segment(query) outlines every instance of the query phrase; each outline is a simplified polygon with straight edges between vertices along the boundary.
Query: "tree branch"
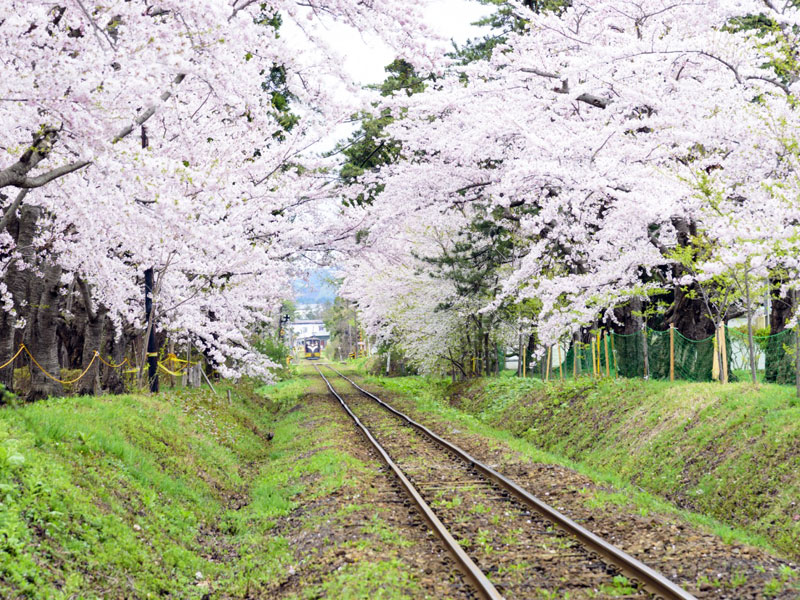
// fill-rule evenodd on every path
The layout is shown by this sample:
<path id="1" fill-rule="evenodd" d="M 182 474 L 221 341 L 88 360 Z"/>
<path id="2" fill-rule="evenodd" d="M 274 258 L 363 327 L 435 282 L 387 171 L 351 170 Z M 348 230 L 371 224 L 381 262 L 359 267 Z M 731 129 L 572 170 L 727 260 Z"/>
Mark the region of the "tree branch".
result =
<path id="1" fill-rule="evenodd" d="M 157 109 L 157 105 L 151 105 L 129 125 L 122 129 L 115 137 L 112 141 L 112 143 L 116 143 L 131 134 L 135 127 L 143 125 L 147 121 L 154 115 Z M 167 90 L 160 95 L 161 102 L 166 102 L 172 95 L 172 91 Z M 178 85 L 184 80 L 186 75 L 183 73 L 179 73 L 173 81 L 173 85 Z"/>
<path id="2" fill-rule="evenodd" d="M 583 93 L 576 98 L 577 102 L 582 102 L 598 108 L 605 109 L 608 105 L 612 103 L 612 100 L 591 94 Z M 531 67 L 520 68 L 521 72 L 530 73 L 542 77 L 550 79 L 557 79 L 561 78 L 558 74 Z M 569 86 L 567 81 L 563 79 L 561 87 L 553 89 L 556 93 L 565 94 L 569 94 Z"/>
<path id="3" fill-rule="evenodd" d="M 28 193 L 28 189 L 23 189 L 18 194 L 11 206 L 7 209 L 3 215 L 2 220 L 0 220 L 0 233 L 6 229 L 14 215 L 20 207 L 23 200 Z"/>
<path id="4" fill-rule="evenodd" d="M 13 183 L 16 187 L 27 189 L 42 187 L 53 180 L 70 173 L 77 171 L 90 164 L 93 161 L 83 160 L 61 166 L 46 173 L 35 177 L 25 177 Z"/>

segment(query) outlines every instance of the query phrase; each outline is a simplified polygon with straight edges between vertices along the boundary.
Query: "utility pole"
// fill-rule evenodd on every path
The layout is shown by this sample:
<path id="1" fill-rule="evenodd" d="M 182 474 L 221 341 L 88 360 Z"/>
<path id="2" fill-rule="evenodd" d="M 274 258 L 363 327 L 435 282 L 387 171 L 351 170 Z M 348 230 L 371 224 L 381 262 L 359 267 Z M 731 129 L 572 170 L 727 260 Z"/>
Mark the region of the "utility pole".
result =
<path id="1" fill-rule="evenodd" d="M 156 344 L 155 329 L 155 319 L 153 315 L 153 303 L 154 271 L 152 267 L 145 270 L 145 300 L 146 322 L 148 325 L 149 333 L 147 343 L 147 355 L 149 388 L 152 393 L 157 393 L 159 390 L 159 381 L 157 367 L 158 353 Z"/>
<path id="2" fill-rule="evenodd" d="M 153 314 L 154 272 L 153 266 L 145 270 L 145 303 L 146 321 L 149 332 L 147 343 L 147 355 L 149 388 L 152 393 L 157 393 L 159 389 L 158 367 L 157 363 L 158 357 L 158 352 L 156 344 L 155 329 L 155 318 Z M 143 125 L 141 128 L 141 145 L 142 149 L 146 149 L 149 145 L 146 129 Z"/>

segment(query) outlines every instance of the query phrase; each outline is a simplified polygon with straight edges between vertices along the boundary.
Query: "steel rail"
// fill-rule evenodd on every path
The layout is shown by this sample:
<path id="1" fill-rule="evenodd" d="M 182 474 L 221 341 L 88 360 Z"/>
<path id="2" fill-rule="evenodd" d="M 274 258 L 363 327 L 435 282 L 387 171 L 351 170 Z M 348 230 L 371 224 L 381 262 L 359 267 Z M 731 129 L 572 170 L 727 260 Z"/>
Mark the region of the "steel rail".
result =
<path id="1" fill-rule="evenodd" d="M 450 452 L 454 454 L 522 502 L 579 540 L 586 548 L 600 556 L 604 561 L 613 565 L 630 580 L 654 595 L 657 600 L 697 600 L 697 598 L 645 564 L 606 541 L 539 499 L 513 481 L 478 460 L 456 445 L 444 439 L 366 390 L 328 364 L 329 368 L 352 385 L 363 394 L 369 397 Z"/>
<path id="2" fill-rule="evenodd" d="M 479 596 L 485 600 L 503 600 L 503 597 L 480 569 L 464 551 L 457 541 L 441 522 L 413 485 L 395 463 L 385 450 L 362 423 L 339 394 L 335 390 L 328 379 L 324 376 L 318 366 L 313 365 L 325 382 L 330 392 L 334 395 L 351 418 L 383 460 L 392 471 L 427 523 L 442 541 L 449 553 L 453 557 L 468 581 L 472 584 Z"/>

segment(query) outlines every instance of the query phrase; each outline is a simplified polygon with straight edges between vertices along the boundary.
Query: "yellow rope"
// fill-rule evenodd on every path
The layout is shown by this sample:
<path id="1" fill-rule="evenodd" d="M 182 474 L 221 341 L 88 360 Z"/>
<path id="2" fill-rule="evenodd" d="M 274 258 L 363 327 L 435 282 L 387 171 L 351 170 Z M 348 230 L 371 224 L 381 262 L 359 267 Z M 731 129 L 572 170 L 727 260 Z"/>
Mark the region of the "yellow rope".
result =
<path id="1" fill-rule="evenodd" d="M 157 364 L 159 368 L 161 368 L 163 371 L 172 376 L 179 377 L 183 375 L 183 372 L 174 372 L 165 367 L 163 363 L 162 362 L 158 362 Z"/>
<path id="2" fill-rule="evenodd" d="M 25 351 L 31 359 L 34 364 L 40 369 L 45 376 L 56 382 L 66 385 L 72 384 L 80 380 L 89 370 L 99 355 L 97 351 L 94 352 L 92 359 L 89 364 L 79 376 L 71 380 L 61 380 L 48 373 L 36 360 L 27 348 L 22 344 Z"/>
<path id="3" fill-rule="evenodd" d="M 182 359 L 178 357 L 173 353 L 169 353 L 165 359 L 165 362 L 168 361 L 176 363 L 191 365 L 197 364 L 197 363 L 187 360 Z"/>
<path id="4" fill-rule="evenodd" d="M 129 361 L 127 357 L 119 364 L 115 365 L 108 362 L 104 359 L 98 353 L 98 357 L 101 362 L 107 366 L 111 368 L 119 368 L 125 365 L 125 364 L 129 364 Z"/>
<path id="5" fill-rule="evenodd" d="M 2 369 L 12 364 L 14 361 L 21 353 L 23 351 L 24 345 L 21 344 L 16 354 L 8 361 L 4 364 L 0 365 L 0 369 Z"/>
<path id="6" fill-rule="evenodd" d="M 69 385 L 75 383 L 85 376 L 95 361 L 99 359 L 103 363 L 112 368 L 118 368 L 124 366 L 128 361 L 127 357 L 123 362 L 118 365 L 114 365 L 104 360 L 100 355 L 98 351 L 94 351 L 93 357 L 89 364 L 78 377 L 70 380 L 61 380 L 52 375 L 43 368 L 28 349 L 23 342 L 20 346 L 16 354 L 7 362 L 0 366 L 0 369 L 7 367 L 24 351 L 29 356 L 31 360 L 45 376 L 54 381 L 65 385 Z"/>

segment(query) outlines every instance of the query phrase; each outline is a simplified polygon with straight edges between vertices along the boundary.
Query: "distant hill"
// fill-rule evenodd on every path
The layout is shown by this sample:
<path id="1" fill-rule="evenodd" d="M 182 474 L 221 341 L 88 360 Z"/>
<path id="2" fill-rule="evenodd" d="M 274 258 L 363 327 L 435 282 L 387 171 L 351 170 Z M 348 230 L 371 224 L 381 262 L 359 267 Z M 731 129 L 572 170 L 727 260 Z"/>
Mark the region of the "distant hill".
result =
<path id="1" fill-rule="evenodd" d="M 311 273 L 308 281 L 297 279 L 293 284 L 295 296 L 295 300 L 297 304 L 322 304 L 333 301 L 337 293 L 337 289 L 327 281 L 335 276 L 335 273 L 328 269 L 320 269 Z"/>

